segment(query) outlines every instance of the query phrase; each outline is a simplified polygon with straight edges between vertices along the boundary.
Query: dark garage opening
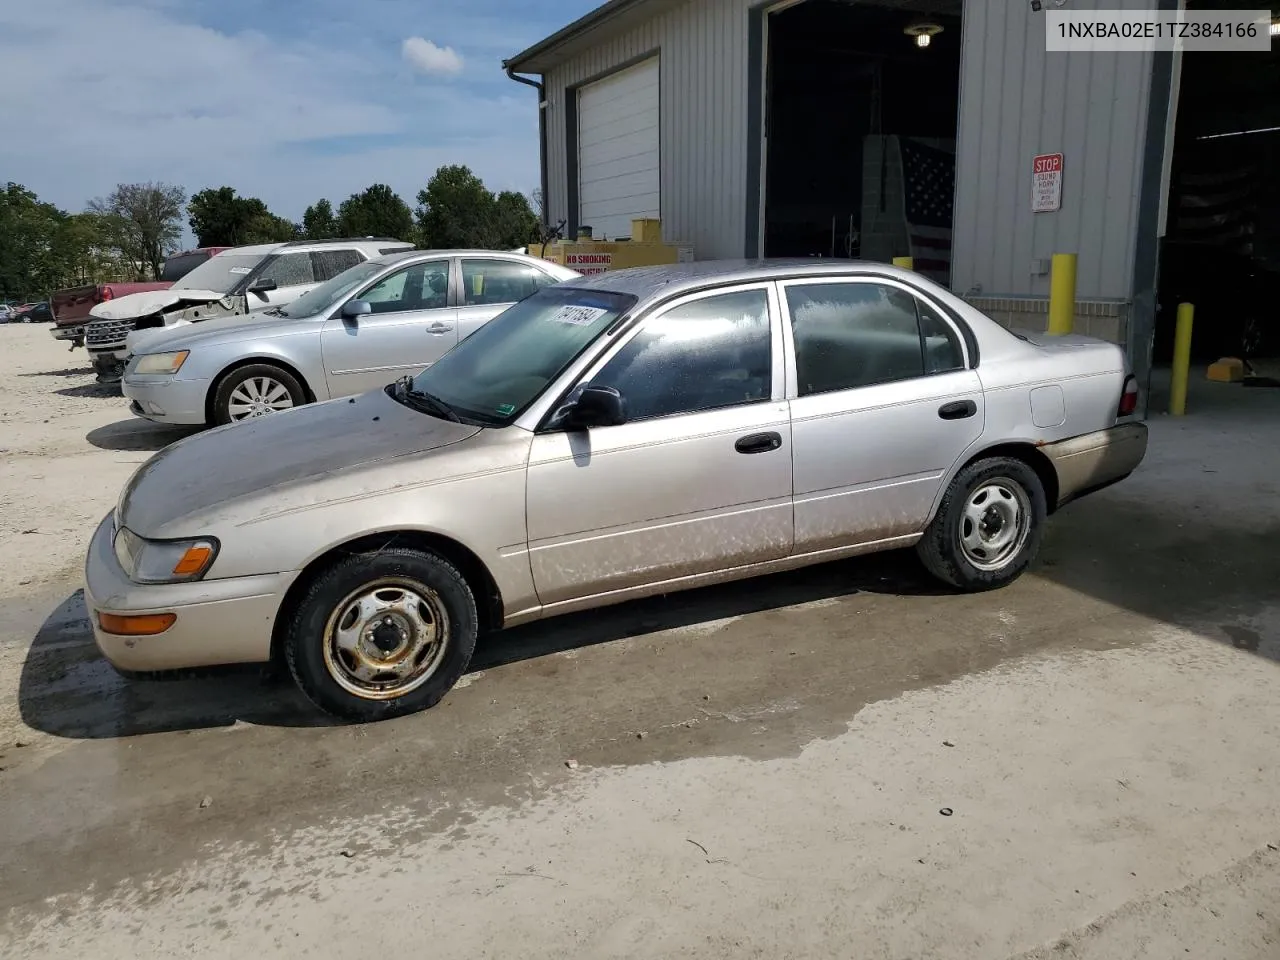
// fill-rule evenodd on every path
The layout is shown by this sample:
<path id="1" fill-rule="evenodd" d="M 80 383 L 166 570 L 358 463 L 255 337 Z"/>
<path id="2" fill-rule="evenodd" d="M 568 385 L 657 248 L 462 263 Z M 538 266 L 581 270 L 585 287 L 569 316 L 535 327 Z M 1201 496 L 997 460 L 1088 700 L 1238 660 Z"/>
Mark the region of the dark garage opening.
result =
<path id="1" fill-rule="evenodd" d="M 1182 58 L 1165 237 L 1162 247 L 1157 319 L 1153 347 L 1154 364 L 1167 365 L 1171 361 L 1178 303 L 1189 302 L 1196 306 L 1192 362 L 1204 364 L 1227 356 L 1256 361 L 1280 358 L 1279 320 L 1274 293 L 1280 286 L 1280 52 L 1274 39 L 1270 53 L 1185 53 Z"/>
<path id="2" fill-rule="evenodd" d="M 848 0 L 809 0 L 768 16 L 763 250 L 766 256 L 838 256 L 887 261 L 895 256 L 915 256 L 917 269 L 945 284 L 949 281 L 961 35 L 958 5 L 876 5 Z M 914 39 L 920 32 L 931 35 L 925 47 Z"/>

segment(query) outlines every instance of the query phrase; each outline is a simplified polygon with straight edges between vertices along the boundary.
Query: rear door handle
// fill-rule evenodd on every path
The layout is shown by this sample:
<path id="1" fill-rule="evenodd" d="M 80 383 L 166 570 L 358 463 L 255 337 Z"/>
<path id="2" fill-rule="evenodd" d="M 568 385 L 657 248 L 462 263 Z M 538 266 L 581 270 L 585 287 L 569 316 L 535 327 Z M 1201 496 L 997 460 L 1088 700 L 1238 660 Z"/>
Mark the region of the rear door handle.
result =
<path id="1" fill-rule="evenodd" d="M 973 417 L 977 412 L 977 405 L 972 399 L 945 404 L 939 409 L 938 414 L 943 420 L 958 420 Z"/>
<path id="2" fill-rule="evenodd" d="M 754 454 L 774 451 L 782 447 L 782 439 L 780 434 L 776 432 L 766 432 L 745 436 L 736 441 L 735 446 L 736 451 L 743 454 Z"/>
<path id="3" fill-rule="evenodd" d="M 427 332 L 433 334 L 442 334 L 447 333 L 453 330 L 453 325 L 440 322 L 435 322 L 426 328 Z"/>

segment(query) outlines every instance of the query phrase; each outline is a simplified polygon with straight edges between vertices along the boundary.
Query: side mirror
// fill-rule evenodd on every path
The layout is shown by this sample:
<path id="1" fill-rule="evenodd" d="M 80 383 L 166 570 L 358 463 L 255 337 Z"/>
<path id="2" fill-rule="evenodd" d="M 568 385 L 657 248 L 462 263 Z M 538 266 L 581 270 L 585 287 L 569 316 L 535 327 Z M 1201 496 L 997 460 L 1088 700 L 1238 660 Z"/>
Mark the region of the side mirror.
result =
<path id="1" fill-rule="evenodd" d="M 248 287 L 248 292 L 256 294 L 261 296 L 268 292 L 276 290 L 278 287 L 277 281 L 269 278 L 261 277 L 254 280 Z"/>
<path id="2" fill-rule="evenodd" d="M 341 312 L 344 319 L 355 320 L 362 316 L 368 315 L 372 313 L 372 305 L 367 301 L 357 299 L 349 301 L 343 306 Z"/>
<path id="3" fill-rule="evenodd" d="M 593 427 L 613 426 L 625 423 L 627 419 L 626 401 L 615 387 L 587 385 L 581 392 L 578 398 L 566 412 L 563 421 L 563 426 L 569 429 L 585 429 Z"/>

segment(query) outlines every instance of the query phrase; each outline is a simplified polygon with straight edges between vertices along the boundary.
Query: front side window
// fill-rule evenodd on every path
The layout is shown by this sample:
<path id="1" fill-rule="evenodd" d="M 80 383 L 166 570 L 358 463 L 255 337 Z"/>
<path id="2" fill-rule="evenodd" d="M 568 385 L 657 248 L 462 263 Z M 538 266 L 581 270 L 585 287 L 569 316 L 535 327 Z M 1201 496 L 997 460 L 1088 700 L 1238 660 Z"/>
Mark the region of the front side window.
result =
<path id="1" fill-rule="evenodd" d="M 550 275 L 530 265 L 512 261 L 463 258 L 462 263 L 463 287 L 463 305 L 468 306 L 493 305 L 518 302 L 531 295 L 542 287 L 556 282 Z"/>
<path id="2" fill-rule="evenodd" d="M 306 253 L 289 253 L 277 257 L 265 266 L 260 276 L 263 279 L 272 280 L 281 288 L 314 283 L 316 279 L 310 254 Z"/>
<path id="3" fill-rule="evenodd" d="M 764 290 L 751 290 L 711 296 L 676 307 L 651 320 L 591 380 L 592 385 L 616 387 L 626 401 L 628 420 L 643 420 L 769 400 L 772 395 L 772 345 L 767 294 Z"/>
<path id="4" fill-rule="evenodd" d="M 963 353 L 953 331 L 940 317 L 928 310 L 911 294 L 899 288 L 879 283 L 794 284 L 786 289 L 794 337 L 799 395 L 804 396 L 894 382 L 963 367 Z"/>
<path id="5" fill-rule="evenodd" d="M 370 303 L 374 314 L 445 308 L 448 304 L 448 287 L 449 265 L 447 260 L 415 264 L 391 274 L 366 291 L 360 298 Z"/>
<path id="6" fill-rule="evenodd" d="M 316 251 L 311 254 L 315 279 L 320 282 L 328 281 L 354 266 L 365 261 L 359 252 L 353 249 L 335 249 L 331 250 Z"/>
<path id="7" fill-rule="evenodd" d="M 508 424 L 549 387 L 580 354 L 634 305 L 635 298 L 608 292 L 551 286 L 514 305 L 478 329 L 415 379 L 413 389 L 435 396 L 462 415 L 496 426 Z"/>

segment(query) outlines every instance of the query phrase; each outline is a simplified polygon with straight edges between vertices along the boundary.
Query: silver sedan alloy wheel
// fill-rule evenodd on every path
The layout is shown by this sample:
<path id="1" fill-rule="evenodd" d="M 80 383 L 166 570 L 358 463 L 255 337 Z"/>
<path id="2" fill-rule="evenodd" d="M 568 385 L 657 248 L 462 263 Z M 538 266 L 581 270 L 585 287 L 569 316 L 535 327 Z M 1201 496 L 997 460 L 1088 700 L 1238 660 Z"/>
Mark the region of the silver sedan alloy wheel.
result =
<path id="1" fill-rule="evenodd" d="M 1031 529 L 1032 509 L 1029 496 L 1020 484 L 1005 478 L 994 478 L 984 483 L 969 496 L 960 517 L 959 540 L 966 560 L 980 571 L 998 572 L 1015 560 L 1025 545 Z"/>
<path id="2" fill-rule="evenodd" d="M 264 416 L 268 414 L 289 409 L 294 406 L 293 397 L 286 385 L 269 376 L 254 376 L 246 379 L 235 387 L 228 398 L 228 412 L 230 421 L 237 421 Z"/>
<path id="3" fill-rule="evenodd" d="M 413 579 L 391 577 L 376 580 L 352 592 L 335 608 L 326 625 L 324 640 L 324 663 L 332 679 L 348 693 L 366 700 L 384 701 L 402 697 L 426 683 L 440 667 L 450 642 L 450 622 L 441 599 L 434 591 Z"/>

